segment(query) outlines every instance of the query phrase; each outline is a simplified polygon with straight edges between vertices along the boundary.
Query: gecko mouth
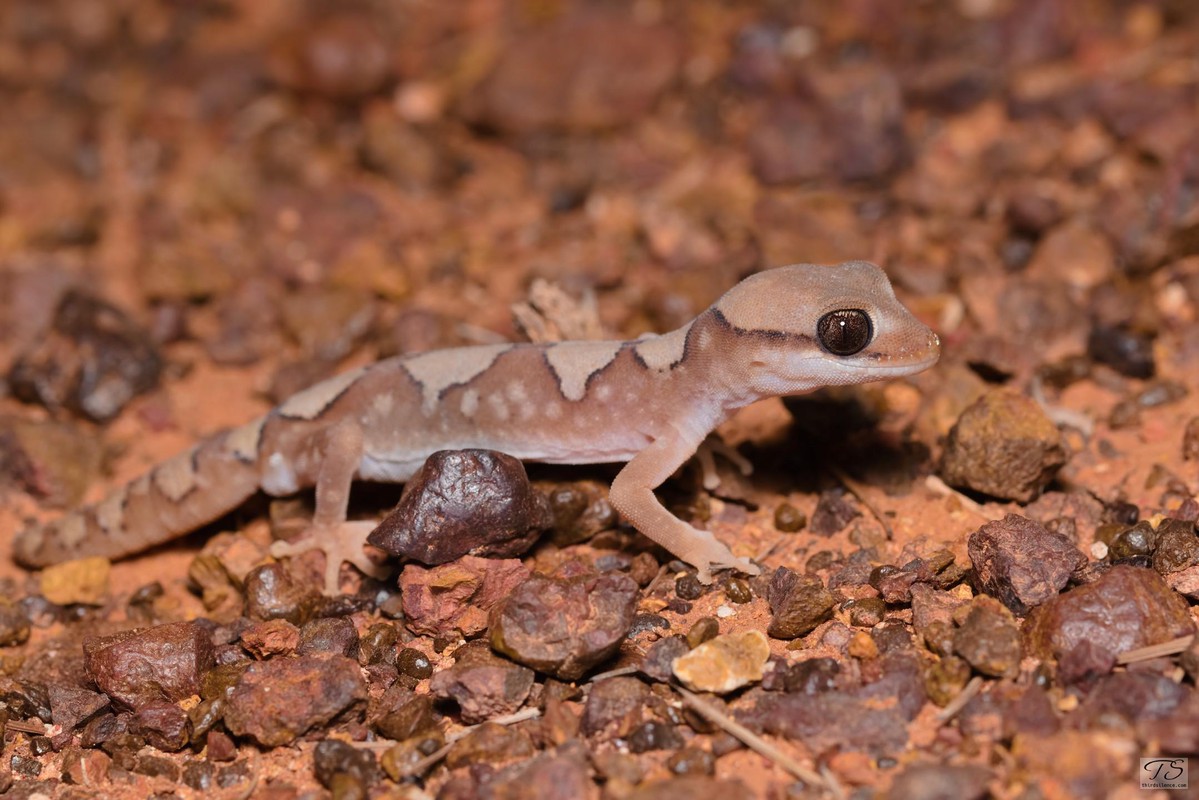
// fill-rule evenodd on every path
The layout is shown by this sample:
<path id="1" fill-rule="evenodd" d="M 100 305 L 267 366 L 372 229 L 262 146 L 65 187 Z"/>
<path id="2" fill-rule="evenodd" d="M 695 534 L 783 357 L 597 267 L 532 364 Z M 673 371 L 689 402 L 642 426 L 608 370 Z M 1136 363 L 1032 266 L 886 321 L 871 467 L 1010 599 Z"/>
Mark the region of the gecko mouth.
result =
<path id="1" fill-rule="evenodd" d="M 940 353 L 938 352 L 930 356 L 917 360 L 888 363 L 876 361 L 850 361 L 840 362 L 847 366 L 858 369 L 866 369 L 889 372 L 904 372 L 919 371 L 932 366 L 939 361 Z"/>

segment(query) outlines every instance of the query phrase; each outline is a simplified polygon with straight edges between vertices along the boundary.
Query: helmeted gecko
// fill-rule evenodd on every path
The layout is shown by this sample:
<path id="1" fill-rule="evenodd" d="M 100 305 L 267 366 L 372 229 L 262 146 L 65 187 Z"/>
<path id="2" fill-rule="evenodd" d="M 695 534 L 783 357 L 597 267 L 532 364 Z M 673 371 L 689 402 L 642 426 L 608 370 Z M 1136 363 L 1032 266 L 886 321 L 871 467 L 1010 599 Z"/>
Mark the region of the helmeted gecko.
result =
<path id="1" fill-rule="evenodd" d="M 211 437 L 109 495 L 50 524 L 29 527 L 15 538 L 17 561 L 31 568 L 91 555 L 121 558 L 184 534 L 227 514 L 259 490 L 278 496 L 315 486 L 315 513 L 305 537 L 295 544 L 277 542 L 272 551 L 277 557 L 318 548 L 326 553 L 326 591 L 335 592 L 342 560 L 376 573 L 361 544 L 374 523 L 346 521 L 352 480 L 403 482 L 412 476 L 433 451 L 483 447 L 529 461 L 570 464 L 627 462 L 612 482 L 609 502 L 636 528 L 709 579 L 713 568 L 732 568 L 756 575 L 758 568 L 711 535 L 673 516 L 656 498 L 653 490 L 689 459 L 712 430 L 739 409 L 762 398 L 799 394 L 825 386 L 855 384 L 917 373 L 933 365 L 939 357 L 939 338 L 899 303 L 882 269 L 860 260 L 834 266 L 796 265 L 762 271 L 744 279 L 688 324 L 670 333 L 627 341 L 579 341 L 471 346 L 391 358 L 329 379 L 295 395 L 256 421 Z"/>

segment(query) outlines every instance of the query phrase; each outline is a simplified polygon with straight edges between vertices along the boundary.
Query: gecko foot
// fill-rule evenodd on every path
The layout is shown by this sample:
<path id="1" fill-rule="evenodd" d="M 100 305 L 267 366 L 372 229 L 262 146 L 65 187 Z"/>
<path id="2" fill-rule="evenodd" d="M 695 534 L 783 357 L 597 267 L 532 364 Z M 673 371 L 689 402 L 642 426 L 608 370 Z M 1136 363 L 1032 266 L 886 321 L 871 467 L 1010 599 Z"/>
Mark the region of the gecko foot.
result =
<path id="1" fill-rule="evenodd" d="M 370 558 L 364 548 L 367 537 L 377 524 L 370 521 L 348 521 L 332 526 L 311 526 L 302 537 L 293 542 L 277 541 L 272 544 L 270 550 L 272 556 L 276 558 L 297 556 L 312 550 L 319 550 L 325 554 L 324 593 L 328 596 L 336 596 L 340 589 L 340 570 L 342 562 L 348 562 L 369 576 L 381 579 L 387 577 L 389 570 Z"/>
<path id="2" fill-rule="evenodd" d="M 731 569 L 750 576 L 758 576 L 762 569 L 748 558 L 742 557 L 733 557 L 730 552 L 729 560 L 711 561 L 704 565 L 697 565 L 697 578 L 703 584 L 708 585 L 714 581 L 712 570 Z"/>
<path id="3" fill-rule="evenodd" d="M 677 554 L 683 559 L 697 568 L 697 578 L 704 584 L 710 584 L 713 580 L 713 570 L 732 569 L 751 576 L 760 575 L 761 569 L 748 558 L 735 556 L 729 548 L 714 537 L 711 532 L 692 528 L 695 534 L 691 552 Z"/>

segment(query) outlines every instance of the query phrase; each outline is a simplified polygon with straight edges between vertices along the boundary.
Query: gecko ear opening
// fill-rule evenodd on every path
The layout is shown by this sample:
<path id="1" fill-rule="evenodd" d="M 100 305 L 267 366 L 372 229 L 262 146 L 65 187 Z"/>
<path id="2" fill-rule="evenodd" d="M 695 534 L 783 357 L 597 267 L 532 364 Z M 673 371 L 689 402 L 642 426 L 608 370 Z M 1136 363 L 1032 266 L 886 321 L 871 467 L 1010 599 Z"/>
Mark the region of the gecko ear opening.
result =
<path id="1" fill-rule="evenodd" d="M 829 353 L 839 356 L 851 356 L 863 350 L 871 341 L 873 334 L 873 327 L 869 314 L 859 309 L 840 309 L 828 313 L 821 317 L 817 323 L 817 337 L 822 347 Z"/>

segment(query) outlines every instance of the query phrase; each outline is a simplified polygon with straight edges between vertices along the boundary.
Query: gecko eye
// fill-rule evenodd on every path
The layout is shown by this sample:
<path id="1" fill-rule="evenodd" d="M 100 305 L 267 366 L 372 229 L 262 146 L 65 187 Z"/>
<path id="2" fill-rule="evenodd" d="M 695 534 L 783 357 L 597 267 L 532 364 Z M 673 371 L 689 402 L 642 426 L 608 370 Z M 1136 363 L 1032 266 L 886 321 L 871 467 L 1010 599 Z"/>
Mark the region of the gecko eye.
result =
<path id="1" fill-rule="evenodd" d="M 817 333 L 821 346 L 830 353 L 840 356 L 849 356 L 857 353 L 864 349 L 872 338 L 873 330 L 870 318 L 864 311 L 857 309 L 841 309 L 826 314 L 817 322 Z"/>

